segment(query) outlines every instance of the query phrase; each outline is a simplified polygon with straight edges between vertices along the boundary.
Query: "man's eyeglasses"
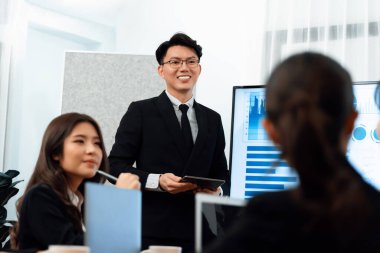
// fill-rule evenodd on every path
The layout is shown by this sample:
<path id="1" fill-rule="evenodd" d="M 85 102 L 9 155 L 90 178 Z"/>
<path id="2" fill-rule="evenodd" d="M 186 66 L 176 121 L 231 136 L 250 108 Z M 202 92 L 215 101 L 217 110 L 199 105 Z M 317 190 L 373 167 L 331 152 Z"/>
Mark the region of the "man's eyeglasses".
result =
<path id="1" fill-rule="evenodd" d="M 169 64 L 170 67 L 174 69 L 177 69 L 181 67 L 184 62 L 185 62 L 188 67 L 191 68 L 195 68 L 199 65 L 199 61 L 200 60 L 191 58 L 191 59 L 182 60 L 178 59 L 173 59 L 166 62 L 163 62 L 162 65 L 167 64 Z"/>

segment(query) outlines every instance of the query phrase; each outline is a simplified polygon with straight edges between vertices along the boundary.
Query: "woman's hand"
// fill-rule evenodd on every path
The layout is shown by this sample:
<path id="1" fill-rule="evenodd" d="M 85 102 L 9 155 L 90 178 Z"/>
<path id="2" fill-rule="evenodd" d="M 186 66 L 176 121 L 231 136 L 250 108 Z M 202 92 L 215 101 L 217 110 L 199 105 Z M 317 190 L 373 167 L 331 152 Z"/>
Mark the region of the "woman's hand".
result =
<path id="1" fill-rule="evenodd" d="M 130 173 L 121 173 L 118 178 L 116 182 L 116 185 L 118 188 L 133 189 L 139 190 L 141 188 L 141 184 L 137 175 Z"/>

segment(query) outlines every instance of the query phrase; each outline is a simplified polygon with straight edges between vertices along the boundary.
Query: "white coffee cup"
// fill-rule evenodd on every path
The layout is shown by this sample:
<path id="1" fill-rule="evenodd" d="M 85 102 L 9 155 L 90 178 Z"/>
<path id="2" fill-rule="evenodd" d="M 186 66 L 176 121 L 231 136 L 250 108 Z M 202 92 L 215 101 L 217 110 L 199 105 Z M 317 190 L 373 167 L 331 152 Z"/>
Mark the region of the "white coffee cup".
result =
<path id="1" fill-rule="evenodd" d="M 173 246 L 166 246 L 152 245 L 148 247 L 150 248 L 141 252 L 142 253 L 180 253 L 182 252 L 182 248 L 181 247 Z"/>
<path id="2" fill-rule="evenodd" d="M 90 253 L 90 248 L 86 246 L 68 245 L 50 245 L 47 252 L 50 253 Z"/>

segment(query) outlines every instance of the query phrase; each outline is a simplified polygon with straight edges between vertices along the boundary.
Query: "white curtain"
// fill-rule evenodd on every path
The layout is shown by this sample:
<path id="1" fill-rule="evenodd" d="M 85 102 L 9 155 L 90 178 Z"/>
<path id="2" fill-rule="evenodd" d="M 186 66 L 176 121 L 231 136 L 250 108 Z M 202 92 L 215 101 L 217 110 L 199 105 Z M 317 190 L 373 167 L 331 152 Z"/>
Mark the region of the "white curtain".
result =
<path id="1" fill-rule="evenodd" d="M 12 40 L 11 35 L 13 19 L 13 12 L 16 0 L 0 0 L 0 171 L 4 170 L 3 169 L 4 149 L 5 143 L 6 121 L 8 99 L 9 77 L 10 68 L 11 50 L 11 42 Z"/>
<path id="2" fill-rule="evenodd" d="M 277 63 L 292 54 L 304 51 L 314 51 L 326 54 L 338 61 L 348 69 L 355 81 L 371 81 L 380 79 L 380 0 L 267 0 L 266 29 L 262 62 L 263 66 L 262 76 L 264 81 L 270 72 Z"/>

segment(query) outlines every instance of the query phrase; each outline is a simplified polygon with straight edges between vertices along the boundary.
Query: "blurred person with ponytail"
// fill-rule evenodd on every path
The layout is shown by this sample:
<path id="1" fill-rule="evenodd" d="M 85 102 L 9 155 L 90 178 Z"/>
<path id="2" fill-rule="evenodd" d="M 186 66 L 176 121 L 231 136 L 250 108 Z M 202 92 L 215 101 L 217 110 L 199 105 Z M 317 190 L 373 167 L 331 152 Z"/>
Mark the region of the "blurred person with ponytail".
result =
<path id="1" fill-rule="evenodd" d="M 263 121 L 263 125 L 272 141 L 276 144 L 281 152 L 281 156 L 299 175 L 299 187 L 289 190 L 264 194 L 252 198 L 234 227 L 223 238 L 207 248 L 206 253 L 242 252 L 380 252 L 380 194 L 376 189 L 364 181 L 348 161 L 346 155 L 346 149 L 357 115 L 353 103 L 354 98 L 351 76 L 341 65 L 328 57 L 317 53 L 302 53 L 290 57 L 277 66 L 268 79 L 266 89 L 266 117 Z M 379 87 L 375 98 L 379 104 Z"/>

